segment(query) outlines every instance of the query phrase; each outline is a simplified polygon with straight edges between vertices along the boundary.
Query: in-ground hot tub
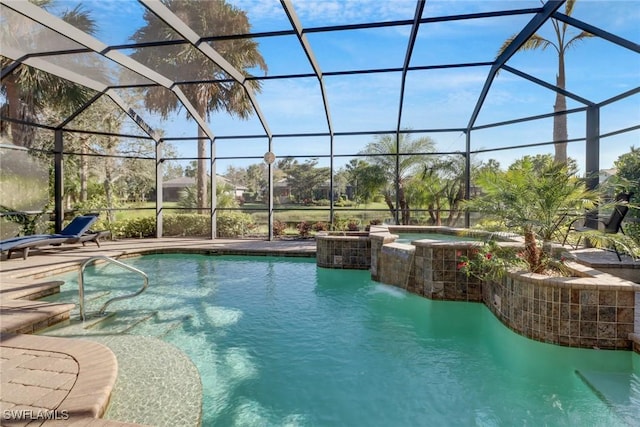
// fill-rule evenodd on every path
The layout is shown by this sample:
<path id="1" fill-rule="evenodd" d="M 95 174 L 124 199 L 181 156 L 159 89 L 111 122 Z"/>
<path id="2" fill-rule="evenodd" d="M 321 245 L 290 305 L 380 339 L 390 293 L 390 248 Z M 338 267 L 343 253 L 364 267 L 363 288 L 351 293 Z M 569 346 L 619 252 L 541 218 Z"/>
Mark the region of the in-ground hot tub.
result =
<path id="1" fill-rule="evenodd" d="M 505 236 L 489 232 L 457 228 L 434 226 L 400 226 L 374 225 L 369 232 L 324 232 L 316 234 L 317 254 L 317 265 L 326 268 L 353 269 L 372 269 L 372 275 L 377 281 L 377 256 L 383 245 L 388 245 L 393 243 L 404 244 L 409 248 L 413 246 L 408 243 L 425 240 L 454 244 L 461 242 L 477 242 L 492 237 L 498 240 L 506 240 Z M 387 247 L 389 251 L 391 246 Z"/>
<path id="2" fill-rule="evenodd" d="M 509 272 L 500 280 L 485 281 L 460 271 L 458 265 L 461 256 L 469 257 L 488 239 L 499 241 L 501 246 L 523 247 L 523 240 L 516 235 L 440 227 L 373 226 L 368 236 L 364 233 L 321 236 L 318 240 L 318 266 L 334 268 L 370 268 L 372 280 L 398 287 L 434 300 L 482 302 L 505 324 L 515 331 L 532 339 L 562 345 L 591 348 L 626 349 L 637 348 L 638 333 L 635 329 L 634 319 L 640 306 L 640 285 L 574 263 L 569 267 L 576 274 L 572 277 L 550 277 L 524 272 Z"/>
<path id="3" fill-rule="evenodd" d="M 384 226 L 372 229 L 371 236 L 372 253 L 371 270 L 372 278 L 383 283 L 398 286 L 414 293 L 433 299 L 472 301 L 481 301 L 482 297 L 480 280 L 468 276 L 457 269 L 458 259 L 462 256 L 467 256 L 486 240 L 491 239 L 502 241 L 514 241 L 515 237 L 510 234 L 437 226 Z"/>

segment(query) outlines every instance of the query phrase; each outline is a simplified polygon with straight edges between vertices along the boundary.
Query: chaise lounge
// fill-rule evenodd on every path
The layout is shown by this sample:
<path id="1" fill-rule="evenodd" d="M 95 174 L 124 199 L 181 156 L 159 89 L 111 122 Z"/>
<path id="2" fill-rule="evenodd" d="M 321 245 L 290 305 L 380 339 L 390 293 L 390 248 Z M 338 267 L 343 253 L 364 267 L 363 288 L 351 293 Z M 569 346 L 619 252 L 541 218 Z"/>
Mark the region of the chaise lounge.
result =
<path id="1" fill-rule="evenodd" d="M 629 209 L 629 202 L 633 194 L 634 193 L 619 193 L 615 199 L 616 203 L 610 216 L 608 219 L 598 219 L 597 221 L 603 224 L 603 232 L 607 234 L 616 234 L 619 232 L 624 234 L 622 223 Z M 576 232 L 580 233 L 589 231 L 593 231 L 593 229 L 585 226 L 576 226 L 575 223 L 581 219 L 579 218 L 570 223 L 562 244 L 565 245 L 570 232 Z M 621 257 L 616 245 L 612 241 L 612 245 L 619 261 L 621 261 Z M 578 248 L 581 238 L 581 237 L 579 237 L 575 247 Z"/>
<path id="2" fill-rule="evenodd" d="M 109 234 L 109 231 L 89 232 L 89 228 L 97 221 L 98 217 L 95 215 L 76 216 L 59 234 L 44 234 L 16 237 L 0 241 L 0 252 L 7 252 L 7 259 L 10 259 L 12 254 L 17 251 L 23 251 L 23 259 L 27 259 L 30 249 L 45 246 L 78 243 L 82 243 L 84 247 L 86 242 L 95 242 L 99 248 L 100 244 L 99 239 Z"/>

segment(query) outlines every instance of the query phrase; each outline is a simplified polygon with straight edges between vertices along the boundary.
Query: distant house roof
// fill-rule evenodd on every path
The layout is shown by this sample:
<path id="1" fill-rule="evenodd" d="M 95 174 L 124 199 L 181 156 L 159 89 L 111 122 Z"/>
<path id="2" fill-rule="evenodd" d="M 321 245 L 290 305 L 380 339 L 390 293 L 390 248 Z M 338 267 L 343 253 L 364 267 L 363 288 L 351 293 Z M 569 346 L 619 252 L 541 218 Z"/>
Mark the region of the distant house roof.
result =
<path id="1" fill-rule="evenodd" d="M 196 182 L 194 177 L 183 177 L 185 176 L 168 180 L 163 182 L 163 188 L 184 188 L 190 186 L 194 186 Z"/>
<path id="2" fill-rule="evenodd" d="M 274 187 L 288 187 L 289 185 L 288 180 L 285 178 L 279 180 L 274 182 Z"/>
<path id="3" fill-rule="evenodd" d="M 196 185 L 196 181 L 194 177 L 187 177 L 184 176 L 164 181 L 163 184 L 163 188 L 183 188 Z M 234 185 L 230 180 L 225 177 L 220 175 L 216 175 L 218 182 L 222 182 L 224 184 L 234 186 L 235 189 L 247 189 L 247 187 Z"/>

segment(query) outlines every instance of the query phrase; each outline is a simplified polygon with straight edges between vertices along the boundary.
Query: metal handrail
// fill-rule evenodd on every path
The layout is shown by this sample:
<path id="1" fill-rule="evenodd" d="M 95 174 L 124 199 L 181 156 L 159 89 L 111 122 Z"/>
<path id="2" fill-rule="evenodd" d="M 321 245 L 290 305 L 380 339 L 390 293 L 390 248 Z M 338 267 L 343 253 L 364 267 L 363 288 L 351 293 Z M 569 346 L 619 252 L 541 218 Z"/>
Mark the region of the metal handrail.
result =
<path id="1" fill-rule="evenodd" d="M 90 258 L 81 265 L 78 282 L 79 288 L 79 296 L 80 314 L 82 321 L 85 321 L 84 296 L 84 270 L 89 264 L 97 260 L 104 260 L 120 266 L 128 270 L 139 274 L 143 276 L 144 282 L 143 287 L 133 294 L 118 296 L 110 299 L 103 305 L 99 311 L 99 314 L 103 314 L 105 311 L 108 305 L 115 301 L 134 297 L 142 293 L 148 286 L 148 277 L 146 273 L 136 268 L 114 259 L 106 256 L 99 255 Z"/>

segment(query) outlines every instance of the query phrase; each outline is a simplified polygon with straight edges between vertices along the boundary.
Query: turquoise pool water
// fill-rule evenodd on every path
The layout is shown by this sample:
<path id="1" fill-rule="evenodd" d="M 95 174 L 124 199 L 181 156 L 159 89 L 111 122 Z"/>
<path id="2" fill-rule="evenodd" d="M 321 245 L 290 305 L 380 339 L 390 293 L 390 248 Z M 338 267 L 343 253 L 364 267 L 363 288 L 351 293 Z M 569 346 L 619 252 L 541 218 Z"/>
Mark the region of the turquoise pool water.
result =
<path id="1" fill-rule="evenodd" d="M 510 426 L 514 425 L 553 426 L 632 426 L 640 412 L 640 360 L 634 353 L 566 348 L 532 341 L 515 334 L 501 324 L 483 304 L 431 301 L 370 280 L 368 271 L 320 269 L 312 259 L 289 258 L 174 255 L 155 255 L 125 260 L 150 275 L 150 287 L 144 295 L 112 304 L 108 309 L 119 314 L 86 332 L 104 334 L 119 330 L 127 333 L 157 336 L 179 347 L 195 362 L 202 378 L 204 391 L 203 426 L 449 426 Z M 104 303 L 104 290 L 111 289 L 110 297 L 140 286 L 139 278 L 109 266 L 87 270 L 87 295 L 89 310 Z M 69 282 L 55 298 L 77 301 L 76 275 L 65 275 Z M 157 313 L 136 324 L 134 317 L 141 309 Z"/>

